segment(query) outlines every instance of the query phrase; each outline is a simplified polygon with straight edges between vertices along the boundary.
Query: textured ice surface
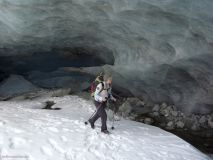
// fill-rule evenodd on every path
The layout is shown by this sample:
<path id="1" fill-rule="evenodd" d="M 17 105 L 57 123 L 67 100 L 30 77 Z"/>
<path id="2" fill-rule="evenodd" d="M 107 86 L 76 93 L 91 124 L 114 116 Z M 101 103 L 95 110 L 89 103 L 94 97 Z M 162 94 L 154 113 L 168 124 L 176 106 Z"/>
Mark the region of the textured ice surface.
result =
<path id="1" fill-rule="evenodd" d="M 121 72 L 122 68 L 122 75 L 129 80 L 133 79 L 136 80 L 131 89 L 134 94 L 145 93 L 149 100 L 156 101 L 168 101 L 182 107 L 184 110 L 208 112 L 211 111 L 213 102 L 211 98 L 213 90 L 212 84 L 213 80 L 212 66 L 213 34 L 213 0 L 166 0 L 162 1 L 156 0 L 81 0 L 6 0 L 0 0 L 0 55 L 3 56 L 22 54 L 31 54 L 37 52 L 56 52 L 63 55 L 69 55 L 71 50 L 78 48 L 86 50 L 91 54 L 94 54 L 108 64 L 113 62 L 117 71 Z"/>

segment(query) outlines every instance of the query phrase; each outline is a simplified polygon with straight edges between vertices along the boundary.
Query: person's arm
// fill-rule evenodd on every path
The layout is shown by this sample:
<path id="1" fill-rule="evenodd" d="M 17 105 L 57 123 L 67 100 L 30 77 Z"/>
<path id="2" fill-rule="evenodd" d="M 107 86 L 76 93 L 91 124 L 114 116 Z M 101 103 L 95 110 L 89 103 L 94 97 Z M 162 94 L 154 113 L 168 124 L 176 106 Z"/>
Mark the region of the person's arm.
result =
<path id="1" fill-rule="evenodd" d="M 102 89 L 102 84 L 101 83 L 97 85 L 94 95 L 95 100 L 101 102 L 105 101 L 105 98 L 101 97 L 100 94 L 100 93 Z"/>
<path id="2" fill-rule="evenodd" d="M 112 88 L 110 88 L 108 92 L 109 96 L 109 97 L 112 101 L 116 101 L 117 100 L 113 97 L 112 92 Z"/>

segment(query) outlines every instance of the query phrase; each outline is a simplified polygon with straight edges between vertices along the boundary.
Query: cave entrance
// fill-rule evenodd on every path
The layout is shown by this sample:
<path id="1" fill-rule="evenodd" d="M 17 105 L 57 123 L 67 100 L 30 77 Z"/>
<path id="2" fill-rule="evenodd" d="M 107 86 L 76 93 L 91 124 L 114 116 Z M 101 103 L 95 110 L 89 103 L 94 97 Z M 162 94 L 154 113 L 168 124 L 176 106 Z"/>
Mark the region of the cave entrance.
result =
<path id="1" fill-rule="evenodd" d="M 70 48 L 55 48 L 48 52 L 36 52 L 28 55 L 18 55 L 14 56 L 2 57 L 0 60 L 0 67 L 2 71 L 4 71 L 15 74 L 19 74 L 23 75 L 26 73 L 31 71 L 50 72 L 54 71 L 60 68 L 67 67 L 88 67 L 101 66 L 106 64 L 113 65 L 114 63 L 114 57 L 112 52 L 105 48 L 100 49 L 94 48 L 96 49 L 92 49 L 88 47 L 74 47 Z"/>

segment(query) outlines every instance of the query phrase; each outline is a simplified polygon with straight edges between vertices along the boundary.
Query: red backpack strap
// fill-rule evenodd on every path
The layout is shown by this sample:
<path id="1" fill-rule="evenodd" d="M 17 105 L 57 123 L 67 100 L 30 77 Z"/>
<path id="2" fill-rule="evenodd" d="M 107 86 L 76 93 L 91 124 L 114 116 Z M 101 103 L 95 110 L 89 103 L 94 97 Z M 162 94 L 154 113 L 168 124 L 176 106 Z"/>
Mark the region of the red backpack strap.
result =
<path id="1" fill-rule="evenodd" d="M 95 89 L 94 84 L 94 80 L 90 85 L 90 89 L 91 93 L 93 93 Z"/>

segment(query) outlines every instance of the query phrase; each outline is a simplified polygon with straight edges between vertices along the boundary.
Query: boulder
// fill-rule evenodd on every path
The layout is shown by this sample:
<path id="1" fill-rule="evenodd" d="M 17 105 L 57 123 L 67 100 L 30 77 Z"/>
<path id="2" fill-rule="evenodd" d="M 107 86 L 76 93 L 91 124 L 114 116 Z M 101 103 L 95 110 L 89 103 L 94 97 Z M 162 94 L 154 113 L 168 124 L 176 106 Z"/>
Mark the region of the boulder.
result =
<path id="1" fill-rule="evenodd" d="M 167 104 L 165 103 L 163 103 L 159 106 L 163 109 L 165 109 L 167 106 Z"/>
<path id="2" fill-rule="evenodd" d="M 138 100 L 136 103 L 137 108 L 138 107 L 145 106 L 145 102 L 144 102 L 139 99 Z"/>
<path id="3" fill-rule="evenodd" d="M 167 110 L 170 112 L 174 111 L 173 110 L 172 106 L 167 106 Z"/>
<path id="4" fill-rule="evenodd" d="M 130 113 L 130 115 L 128 117 L 129 119 L 135 121 L 137 116 L 138 116 L 138 115 L 134 113 Z M 124 115 L 123 117 L 125 117 Z M 127 116 L 126 115 L 126 117 L 127 117 Z M 138 119 L 138 121 L 139 121 L 139 120 Z"/>
<path id="5" fill-rule="evenodd" d="M 159 112 L 154 112 L 151 114 L 155 117 L 158 117 L 159 116 Z"/>
<path id="6" fill-rule="evenodd" d="M 183 128 L 185 124 L 183 123 L 185 122 L 179 121 L 176 123 L 177 128 Z"/>
<path id="7" fill-rule="evenodd" d="M 122 104 L 119 108 L 119 111 L 123 117 L 125 117 L 129 116 L 132 110 L 132 108 L 131 104 L 127 101 L 126 102 Z"/>
<path id="8" fill-rule="evenodd" d="M 200 120 L 199 118 L 199 123 L 204 124 L 207 120 L 205 116 L 201 116 Z"/>
<path id="9" fill-rule="evenodd" d="M 179 116 L 178 115 L 178 112 L 176 111 L 171 111 L 171 115 L 175 117 Z"/>
<path id="10" fill-rule="evenodd" d="M 164 128 L 165 126 L 166 128 L 166 124 L 167 123 L 164 122 L 160 123 L 160 127 Z"/>
<path id="11" fill-rule="evenodd" d="M 191 130 L 196 131 L 198 131 L 200 128 L 198 123 L 194 123 L 191 128 Z"/>
<path id="12" fill-rule="evenodd" d="M 144 119 L 144 123 L 146 124 L 150 124 L 149 125 L 153 123 L 155 121 L 151 118 L 148 118 L 148 117 Z"/>
<path id="13" fill-rule="evenodd" d="M 177 111 L 177 109 L 175 105 L 172 105 L 172 107 L 173 111 Z"/>
<path id="14" fill-rule="evenodd" d="M 168 122 L 166 128 L 170 130 L 174 129 L 174 125 L 175 126 L 173 121 L 169 121 L 171 122 Z"/>
<path id="15" fill-rule="evenodd" d="M 150 113 L 152 111 L 152 107 L 144 105 L 146 104 L 138 98 L 132 97 L 134 98 L 127 98 L 127 99 L 124 104 L 124 105 L 128 105 L 129 109 L 127 110 L 132 110 L 130 111 L 138 114 L 138 115 Z"/>
<path id="16" fill-rule="evenodd" d="M 154 112 L 158 112 L 160 110 L 160 106 L 157 104 L 155 105 L 154 106 L 152 110 Z"/>
<path id="17" fill-rule="evenodd" d="M 167 123 L 167 126 L 172 127 L 170 126 L 174 126 L 174 122 L 172 121 L 171 121 Z"/>
<path id="18" fill-rule="evenodd" d="M 169 115 L 169 111 L 165 109 L 161 109 L 160 112 L 160 114 L 166 117 L 170 116 Z"/>
<path id="19" fill-rule="evenodd" d="M 52 97 L 60 97 L 71 94 L 71 89 L 69 88 L 64 88 L 60 89 L 54 90 L 52 92 Z"/>

